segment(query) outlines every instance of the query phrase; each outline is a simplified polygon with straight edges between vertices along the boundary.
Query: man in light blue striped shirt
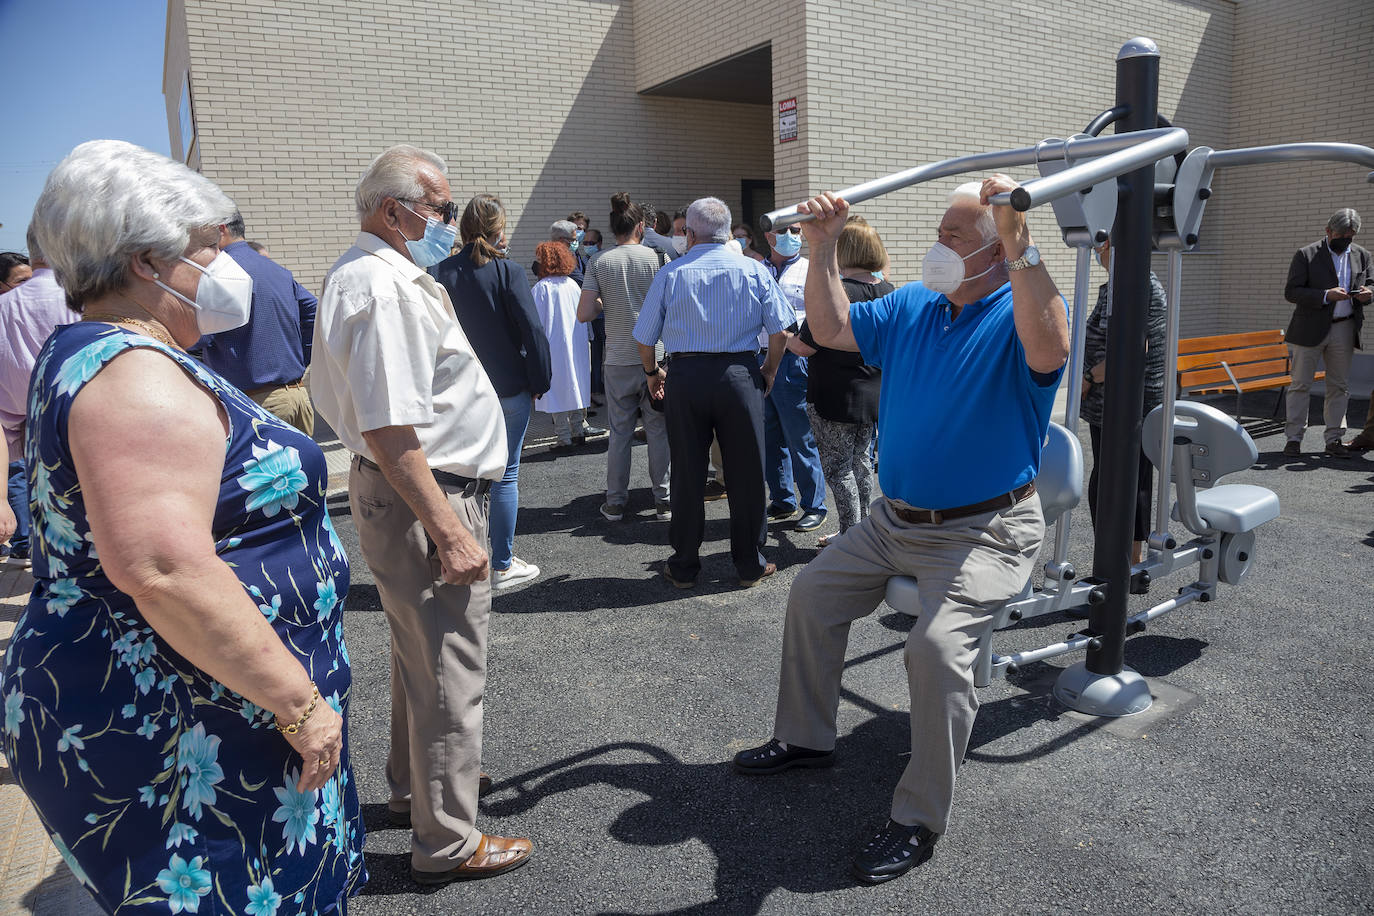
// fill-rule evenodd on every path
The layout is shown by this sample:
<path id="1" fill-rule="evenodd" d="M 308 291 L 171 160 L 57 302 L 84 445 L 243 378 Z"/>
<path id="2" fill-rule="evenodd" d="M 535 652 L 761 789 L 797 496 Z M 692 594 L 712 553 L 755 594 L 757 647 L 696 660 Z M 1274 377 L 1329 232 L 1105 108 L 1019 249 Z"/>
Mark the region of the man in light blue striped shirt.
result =
<path id="1" fill-rule="evenodd" d="M 633 329 L 652 397 L 664 400 L 671 459 L 670 503 L 672 511 L 669 540 L 674 552 L 662 573 L 677 588 L 692 588 L 701 567 L 699 553 L 704 531 L 704 491 L 708 452 L 713 435 L 719 440 L 729 486 L 731 553 L 741 586 L 750 587 L 777 570 L 761 553 L 766 537 L 763 462 L 763 402 L 784 352 L 787 329 L 795 323 L 795 313 L 766 267 L 725 245 L 731 238 L 731 215 L 727 205 L 714 197 L 696 200 L 687 210 L 688 252 L 657 271 Z M 768 333 L 768 355 L 761 369 L 756 358 L 760 330 Z M 668 357 L 667 373 L 655 363 L 655 344 L 661 339 Z"/>

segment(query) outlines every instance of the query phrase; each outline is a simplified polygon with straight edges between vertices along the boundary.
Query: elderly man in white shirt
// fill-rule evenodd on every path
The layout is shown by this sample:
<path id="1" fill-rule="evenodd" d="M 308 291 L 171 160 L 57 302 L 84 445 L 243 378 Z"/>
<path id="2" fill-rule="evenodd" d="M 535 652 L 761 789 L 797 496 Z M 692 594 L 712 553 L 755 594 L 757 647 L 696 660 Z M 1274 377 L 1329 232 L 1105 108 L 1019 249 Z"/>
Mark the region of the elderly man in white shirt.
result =
<path id="1" fill-rule="evenodd" d="M 350 503 L 361 545 L 391 627 L 391 745 L 386 770 L 392 811 L 412 826 L 412 879 L 426 885 L 493 876 L 523 865 L 532 851 L 528 839 L 485 836 L 476 827 L 490 595 L 487 552 L 489 484 L 503 475 L 506 461 L 504 422 L 499 400 L 458 321 L 446 291 L 424 270 L 450 253 L 456 214 L 443 160 L 431 152 L 400 144 L 378 155 L 358 182 L 355 197 L 362 232 L 328 274 L 317 312 L 310 389 L 318 411 L 355 454 L 350 475 Z"/>

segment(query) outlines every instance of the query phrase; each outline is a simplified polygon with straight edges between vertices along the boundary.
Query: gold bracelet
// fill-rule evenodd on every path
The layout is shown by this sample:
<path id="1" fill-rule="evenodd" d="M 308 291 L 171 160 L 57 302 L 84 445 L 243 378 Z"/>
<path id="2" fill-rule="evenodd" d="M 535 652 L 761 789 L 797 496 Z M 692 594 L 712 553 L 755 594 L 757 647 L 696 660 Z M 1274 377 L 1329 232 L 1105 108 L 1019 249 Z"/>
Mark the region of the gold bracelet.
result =
<path id="1" fill-rule="evenodd" d="M 315 711 L 319 698 L 319 692 L 317 687 L 312 681 L 312 697 L 306 711 L 294 722 L 288 725 L 282 726 L 279 721 L 275 723 L 275 727 L 281 732 L 292 735 L 296 734 Z"/>

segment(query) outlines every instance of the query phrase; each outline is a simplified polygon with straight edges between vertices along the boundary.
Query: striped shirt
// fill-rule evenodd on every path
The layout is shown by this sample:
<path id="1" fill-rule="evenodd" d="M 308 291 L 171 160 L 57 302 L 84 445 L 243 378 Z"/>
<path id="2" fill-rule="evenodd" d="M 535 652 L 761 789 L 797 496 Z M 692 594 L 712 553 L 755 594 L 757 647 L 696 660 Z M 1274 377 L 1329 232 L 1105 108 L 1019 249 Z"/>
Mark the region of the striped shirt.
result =
<path id="1" fill-rule="evenodd" d="M 661 339 L 668 353 L 689 352 L 740 352 L 756 350 L 760 328 L 773 335 L 795 324 L 795 313 L 766 267 L 722 244 L 702 243 L 658 271 L 649 290 L 633 332 L 638 343 L 650 345 Z"/>
<path id="2" fill-rule="evenodd" d="M 604 364 L 614 366 L 639 366 L 641 362 L 633 331 L 643 303 L 660 264 L 658 255 L 642 244 L 623 244 L 596 256 L 586 272 L 582 289 L 599 295 L 602 302 L 606 333 Z"/>

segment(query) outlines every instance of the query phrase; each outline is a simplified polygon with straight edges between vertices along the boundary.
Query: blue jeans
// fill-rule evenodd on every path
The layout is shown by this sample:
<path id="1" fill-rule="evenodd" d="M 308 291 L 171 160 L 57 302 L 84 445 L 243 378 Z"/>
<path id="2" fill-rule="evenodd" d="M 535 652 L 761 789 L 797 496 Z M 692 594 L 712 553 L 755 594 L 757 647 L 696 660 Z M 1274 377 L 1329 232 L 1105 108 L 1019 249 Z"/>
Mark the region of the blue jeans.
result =
<path id="1" fill-rule="evenodd" d="M 504 475 L 500 481 L 494 482 L 490 490 L 489 522 L 491 551 L 491 569 L 506 570 L 511 566 L 519 500 L 518 477 L 521 454 L 533 407 L 532 397 L 527 391 L 516 395 L 500 399 L 505 420 L 508 450 L 508 458 Z"/>
<path id="2" fill-rule="evenodd" d="M 8 493 L 8 500 L 17 522 L 16 529 L 8 544 L 9 553 L 18 557 L 29 557 L 29 538 L 31 523 L 28 486 L 24 461 L 16 461 L 9 464 Z"/>
<path id="3" fill-rule="evenodd" d="M 794 492 L 794 483 L 798 491 L 804 512 L 825 514 L 825 482 L 818 450 L 806 410 L 806 395 L 808 378 L 807 361 L 788 350 L 783 356 L 772 389 L 764 403 L 764 423 L 765 441 L 764 466 L 771 507 L 797 508 L 797 498 Z"/>

